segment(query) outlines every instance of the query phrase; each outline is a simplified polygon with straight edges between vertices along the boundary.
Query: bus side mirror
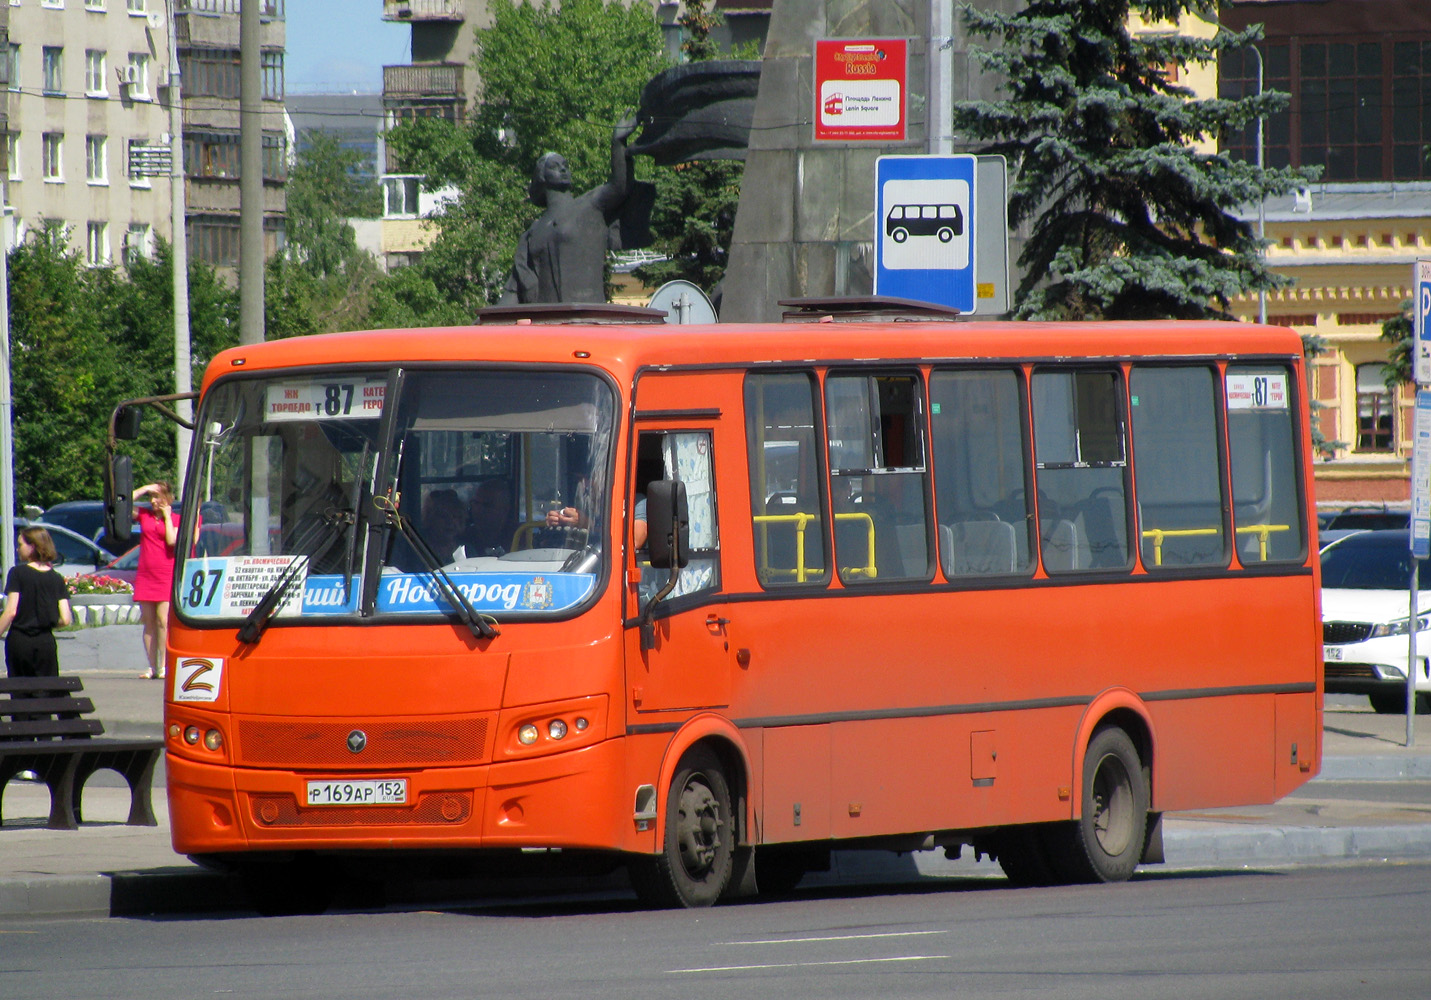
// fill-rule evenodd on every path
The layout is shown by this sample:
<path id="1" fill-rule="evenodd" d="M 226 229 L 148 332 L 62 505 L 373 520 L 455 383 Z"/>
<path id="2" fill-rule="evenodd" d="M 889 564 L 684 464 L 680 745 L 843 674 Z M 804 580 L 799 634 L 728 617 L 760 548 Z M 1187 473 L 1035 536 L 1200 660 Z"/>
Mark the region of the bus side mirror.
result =
<path id="1" fill-rule="evenodd" d="M 127 455 L 112 456 L 105 512 L 105 532 L 118 545 L 126 545 L 130 542 L 133 513 L 133 479 L 131 458 Z"/>
<path id="2" fill-rule="evenodd" d="M 139 433 L 142 411 L 140 407 L 122 406 L 117 409 L 113 419 L 114 431 L 116 440 L 137 440 Z"/>
<path id="3" fill-rule="evenodd" d="M 648 552 L 652 568 L 667 569 L 685 567 L 689 558 L 689 522 L 686 489 L 683 482 L 671 480 L 656 480 L 648 484 L 647 494 Z"/>

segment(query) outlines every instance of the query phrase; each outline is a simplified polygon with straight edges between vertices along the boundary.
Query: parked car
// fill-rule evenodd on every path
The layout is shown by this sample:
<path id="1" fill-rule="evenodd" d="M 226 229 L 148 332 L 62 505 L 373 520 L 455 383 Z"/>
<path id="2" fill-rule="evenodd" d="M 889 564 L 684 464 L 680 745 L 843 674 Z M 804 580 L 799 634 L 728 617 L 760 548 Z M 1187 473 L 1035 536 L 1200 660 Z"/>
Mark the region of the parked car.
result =
<path id="1" fill-rule="evenodd" d="M 1321 552 L 1325 692 L 1332 694 L 1366 694 L 1375 712 L 1392 714 L 1404 712 L 1408 656 L 1409 594 L 1412 563 L 1408 530 L 1368 530 L 1348 534 L 1328 544 Z M 1416 705 L 1417 714 L 1431 713 L 1431 680 L 1426 669 L 1431 652 L 1431 563 L 1423 562 L 1418 567 Z"/>
<path id="2" fill-rule="evenodd" d="M 111 558 L 123 554 L 133 542 L 120 543 L 112 541 L 104 533 L 104 503 L 98 500 L 80 500 L 58 503 L 45 510 L 39 519 L 47 524 L 61 526 L 95 542 L 111 554 Z M 138 525 L 137 520 L 133 523 L 132 531 L 137 537 Z"/>
<path id="3" fill-rule="evenodd" d="M 112 555 L 93 541 L 66 527 L 42 521 L 34 521 L 24 518 L 15 518 L 16 530 L 31 526 L 41 527 L 47 529 L 55 545 L 59 559 L 54 568 L 67 577 L 83 574 L 93 573 L 113 559 Z"/>
<path id="4" fill-rule="evenodd" d="M 132 586 L 137 576 L 138 568 L 139 546 L 135 545 L 125 554 L 114 559 L 96 571 L 96 575 L 108 577 L 126 582 Z"/>
<path id="5" fill-rule="evenodd" d="M 1338 510 L 1318 512 L 1319 529 L 1325 531 L 1404 529 L 1409 526 L 1410 509 L 1393 509 L 1384 505 L 1351 505 Z"/>

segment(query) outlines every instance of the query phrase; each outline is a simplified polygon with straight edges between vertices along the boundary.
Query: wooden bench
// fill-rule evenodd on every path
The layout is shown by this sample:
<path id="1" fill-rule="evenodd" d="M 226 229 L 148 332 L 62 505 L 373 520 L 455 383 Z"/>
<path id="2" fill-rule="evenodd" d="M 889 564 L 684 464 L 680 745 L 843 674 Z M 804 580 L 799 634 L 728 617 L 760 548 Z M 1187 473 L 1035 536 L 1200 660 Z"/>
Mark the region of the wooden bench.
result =
<path id="1" fill-rule="evenodd" d="M 11 778 L 28 770 L 39 775 L 49 789 L 51 803 L 49 829 L 77 829 L 82 818 L 80 800 L 85 783 L 96 770 L 111 769 L 124 776 L 132 794 L 127 824 L 157 826 L 151 803 L 153 773 L 164 744 L 161 738 L 118 739 L 102 737 L 104 726 L 98 719 L 85 717 L 95 710 L 90 698 L 81 696 L 83 685 L 77 676 L 38 678 L 0 678 L 0 826 L 3 822 L 3 794 Z"/>

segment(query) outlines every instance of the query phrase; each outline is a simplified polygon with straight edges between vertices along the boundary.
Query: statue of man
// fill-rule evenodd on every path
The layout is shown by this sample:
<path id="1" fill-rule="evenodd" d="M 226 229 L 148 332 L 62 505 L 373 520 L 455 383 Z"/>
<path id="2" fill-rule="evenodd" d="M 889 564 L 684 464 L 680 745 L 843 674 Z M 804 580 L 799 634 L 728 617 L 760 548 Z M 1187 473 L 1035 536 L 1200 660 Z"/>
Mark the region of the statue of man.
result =
<path id="1" fill-rule="evenodd" d="M 611 174 L 607 183 L 575 197 L 571 191 L 571 173 L 565 157 L 551 151 L 538 158 L 528 191 L 530 200 L 545 210 L 519 239 L 512 272 L 500 304 L 574 302 L 605 303 L 604 268 L 613 223 L 617 221 L 632 189 L 629 159 L 624 141 L 636 130 L 635 116 L 628 116 L 614 127 L 611 142 Z"/>

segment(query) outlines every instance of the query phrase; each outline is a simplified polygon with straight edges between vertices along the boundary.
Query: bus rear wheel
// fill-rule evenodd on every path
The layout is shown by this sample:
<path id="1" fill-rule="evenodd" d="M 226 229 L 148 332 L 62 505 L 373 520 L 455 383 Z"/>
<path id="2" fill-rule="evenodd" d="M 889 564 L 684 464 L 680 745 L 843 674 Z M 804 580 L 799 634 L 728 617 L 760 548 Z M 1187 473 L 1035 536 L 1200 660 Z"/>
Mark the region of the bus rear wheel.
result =
<path id="1" fill-rule="evenodd" d="M 693 908 L 711 906 L 717 901 L 733 873 L 734 828 L 729 787 L 717 757 L 709 750 L 697 746 L 683 757 L 668 794 L 663 849 L 657 856 L 636 858 L 628 865 L 632 883 L 640 899 L 659 908 Z"/>
<path id="2" fill-rule="evenodd" d="M 1130 737 L 1120 728 L 1108 727 L 1095 732 L 1084 758 L 1080 819 L 1050 827 L 1045 839 L 1051 865 L 1064 882 L 1076 883 L 1127 881 L 1141 860 L 1145 839 L 1150 796 L 1142 761 Z"/>

